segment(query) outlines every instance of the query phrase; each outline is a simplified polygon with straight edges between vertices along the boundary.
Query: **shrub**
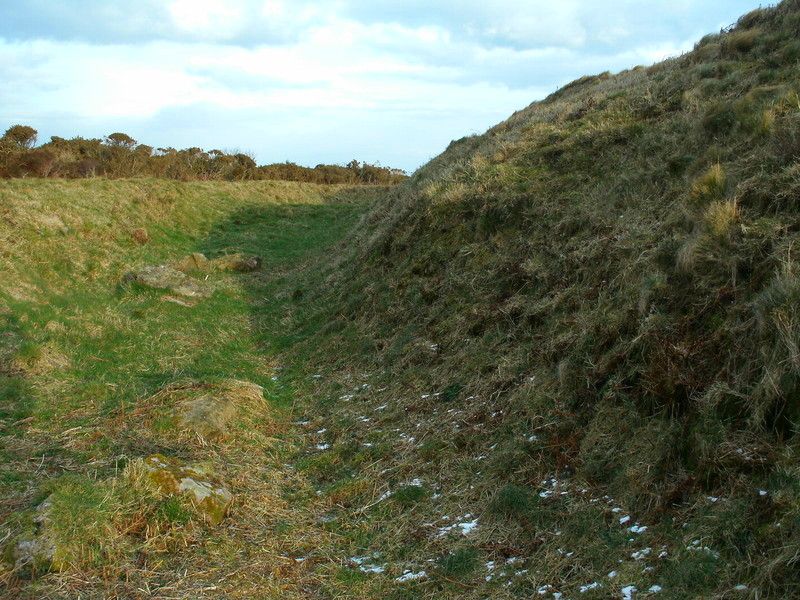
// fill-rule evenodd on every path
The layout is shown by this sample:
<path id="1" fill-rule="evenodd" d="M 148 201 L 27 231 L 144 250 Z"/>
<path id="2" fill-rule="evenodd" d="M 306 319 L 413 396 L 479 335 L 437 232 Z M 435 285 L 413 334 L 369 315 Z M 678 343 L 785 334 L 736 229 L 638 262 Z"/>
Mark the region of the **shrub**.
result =
<path id="1" fill-rule="evenodd" d="M 28 149 L 32 148 L 36 144 L 38 133 L 39 132 L 30 126 L 18 125 L 14 125 L 6 130 L 6 131 L 2 139 L 10 141 L 21 148 Z"/>

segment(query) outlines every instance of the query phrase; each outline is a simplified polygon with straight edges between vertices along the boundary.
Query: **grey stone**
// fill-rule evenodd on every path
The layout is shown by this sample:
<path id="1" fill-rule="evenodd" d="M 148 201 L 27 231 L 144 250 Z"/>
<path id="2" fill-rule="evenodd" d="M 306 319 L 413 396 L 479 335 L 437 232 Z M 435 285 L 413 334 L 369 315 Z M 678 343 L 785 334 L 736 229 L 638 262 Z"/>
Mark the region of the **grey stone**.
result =
<path id="1" fill-rule="evenodd" d="M 135 281 L 139 284 L 154 288 L 167 289 L 179 295 L 190 297 L 210 297 L 213 293 L 213 289 L 208 284 L 191 277 L 180 271 L 171 267 L 162 265 L 147 267 L 135 274 Z"/>

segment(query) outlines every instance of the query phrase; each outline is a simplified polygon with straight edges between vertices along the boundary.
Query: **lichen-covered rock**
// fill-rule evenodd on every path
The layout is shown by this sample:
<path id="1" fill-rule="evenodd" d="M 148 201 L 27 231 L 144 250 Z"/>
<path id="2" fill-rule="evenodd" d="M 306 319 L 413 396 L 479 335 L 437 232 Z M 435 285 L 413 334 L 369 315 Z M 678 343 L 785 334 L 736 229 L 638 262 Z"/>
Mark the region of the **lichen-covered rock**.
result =
<path id="1" fill-rule="evenodd" d="M 213 474 L 208 466 L 196 464 L 190 465 L 174 458 L 168 458 L 160 454 L 156 454 L 144 459 L 144 465 L 148 472 L 149 479 L 158 486 L 161 491 L 167 494 L 189 494 L 197 508 L 210 524 L 215 525 L 221 522 L 233 502 L 234 496 L 217 477 Z"/>
<path id="2" fill-rule="evenodd" d="M 263 401 L 263 388 L 253 383 L 233 380 L 220 385 L 211 392 L 193 400 L 186 402 L 179 407 L 180 418 L 179 425 L 184 429 L 192 430 L 208 441 L 223 439 L 228 434 L 228 424 L 234 419 L 238 412 L 237 407 L 247 404 L 255 404 Z"/>
<path id="3" fill-rule="evenodd" d="M 246 256 L 242 254 L 231 254 L 211 261 L 215 268 L 222 271 L 249 272 L 255 271 L 260 269 L 262 265 L 262 258 L 255 256 Z"/>
<path id="4" fill-rule="evenodd" d="M 53 505 L 46 499 L 35 510 L 29 518 L 28 526 L 7 545 L 3 554 L 4 562 L 18 571 L 31 570 L 38 572 L 44 572 L 50 570 L 60 570 L 60 565 L 54 564 L 57 548 L 56 537 L 51 529 L 52 521 L 51 513 Z"/>
<path id="5" fill-rule="evenodd" d="M 184 272 L 196 271 L 201 272 L 210 272 L 212 269 L 212 263 L 203 253 L 192 253 L 171 266 L 175 269 Z"/>
<path id="6" fill-rule="evenodd" d="M 193 278 L 178 270 L 164 265 L 147 267 L 135 274 L 134 280 L 140 284 L 150 287 L 162 289 L 168 289 L 179 295 L 191 297 L 208 297 L 212 295 L 213 291 L 209 285 L 203 282 Z"/>

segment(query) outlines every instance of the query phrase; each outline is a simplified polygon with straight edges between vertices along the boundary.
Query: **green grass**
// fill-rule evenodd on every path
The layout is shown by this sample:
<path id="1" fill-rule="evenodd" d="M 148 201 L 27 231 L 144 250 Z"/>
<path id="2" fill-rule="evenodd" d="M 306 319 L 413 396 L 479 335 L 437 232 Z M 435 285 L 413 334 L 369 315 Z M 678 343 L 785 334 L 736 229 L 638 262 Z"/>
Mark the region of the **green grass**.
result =
<path id="1" fill-rule="evenodd" d="M 205 527 L 189 504 L 142 503 L 158 515 L 154 528 L 125 535 L 140 552 L 100 550 L 87 588 L 123 596 L 132 589 L 101 582 L 102 567 L 139 586 L 188 570 L 222 597 L 253 596 L 391 598 L 621 597 L 624 586 L 663 586 L 663 598 L 796 597 L 798 380 L 797 243 L 799 106 L 795 52 L 799 5 L 787 1 L 746 16 L 734 30 L 705 37 L 693 52 L 646 68 L 582 78 L 478 136 L 458 140 L 399 189 L 385 190 L 369 209 L 369 190 L 335 191 L 288 185 L 139 182 L 16 182 L 0 184 L 0 200 L 10 200 L 0 234 L 3 275 L 0 346 L 4 424 L 0 488 L 10 498 L 7 513 L 29 510 L 65 471 L 112 487 L 127 481 L 119 469 L 154 451 L 213 463 L 238 495 L 224 532 Z M 195 250 L 214 257 L 233 252 L 258 253 L 265 261 L 259 274 L 210 274 L 215 295 L 189 307 L 164 300 L 167 294 L 120 283 L 128 269 L 177 259 Z M 243 410 L 233 439 L 206 446 L 175 427 L 173 408 L 199 390 L 180 386 L 215 385 L 230 378 L 247 379 L 264 386 L 268 403 Z M 152 241 L 140 245 L 129 232 L 145 226 Z M 375 570 L 362 569 L 352 557 L 371 557 Z"/>
<path id="2" fill-rule="evenodd" d="M 159 181 L 61 182 L 20 180 L 3 183 L 0 189 L 9 219 L 0 232 L 0 245 L 10 259 L 2 264 L 0 349 L 3 429 L 0 491 L 7 500 L 4 517 L 49 498 L 58 550 L 53 564 L 59 570 L 136 572 L 135 559 L 155 547 L 174 552 L 172 560 L 182 560 L 177 539 L 207 536 L 189 500 L 162 496 L 121 475 L 120 467 L 156 452 L 187 459 L 225 463 L 174 428 L 173 407 L 194 386 L 208 386 L 235 378 L 263 385 L 269 408 L 240 406 L 239 421 L 225 445 L 244 465 L 279 449 L 274 435 L 290 420 L 297 385 L 276 358 L 293 326 L 287 324 L 285 286 L 315 286 L 319 272 L 299 270 L 349 229 L 377 191 L 280 183 L 238 184 L 180 184 Z M 262 270 L 251 274 L 210 274 L 215 293 L 210 299 L 191 300 L 188 306 L 169 301 L 170 293 L 125 283 L 124 273 L 146 265 L 173 262 L 197 250 L 212 258 L 237 251 L 263 256 Z M 134 227 L 146 227 L 151 241 L 141 245 L 130 236 Z M 14 586 L 15 594 L 37 594 L 38 583 L 29 588 Z M 17 521 L 6 519 L 9 535 Z"/>

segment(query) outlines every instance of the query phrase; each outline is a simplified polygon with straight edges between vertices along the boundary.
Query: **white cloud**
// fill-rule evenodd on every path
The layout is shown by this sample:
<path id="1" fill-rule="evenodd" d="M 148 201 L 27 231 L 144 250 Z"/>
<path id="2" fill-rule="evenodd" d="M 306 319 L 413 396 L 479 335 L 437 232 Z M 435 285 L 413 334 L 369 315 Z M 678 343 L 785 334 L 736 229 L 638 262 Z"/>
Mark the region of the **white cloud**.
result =
<path id="1" fill-rule="evenodd" d="M 24 122 L 40 129 L 41 138 L 101 135 L 128 127 L 135 138 L 155 146 L 244 147 L 263 161 L 290 159 L 304 162 L 380 160 L 389 165 L 411 168 L 440 151 L 451 139 L 485 129 L 561 85 L 582 75 L 650 63 L 687 50 L 698 37 L 754 7 L 757 0 L 708 0 L 704 4 L 687 0 L 612 0 L 602 3 L 579 0 L 439 0 L 314 0 L 141 0 L 133 4 L 116 0 L 71 0 L 69 9 L 48 0 L 28 0 L 24 3 L 0 3 L 0 115 L 10 123 Z"/>
<path id="2" fill-rule="evenodd" d="M 244 16 L 244 7 L 241 2 L 230 0 L 222 3 L 217 0 L 175 0 L 166 6 L 176 25 L 181 29 L 195 33 L 201 33 L 215 37 L 219 35 L 228 36 L 240 29 L 243 23 Z"/>

